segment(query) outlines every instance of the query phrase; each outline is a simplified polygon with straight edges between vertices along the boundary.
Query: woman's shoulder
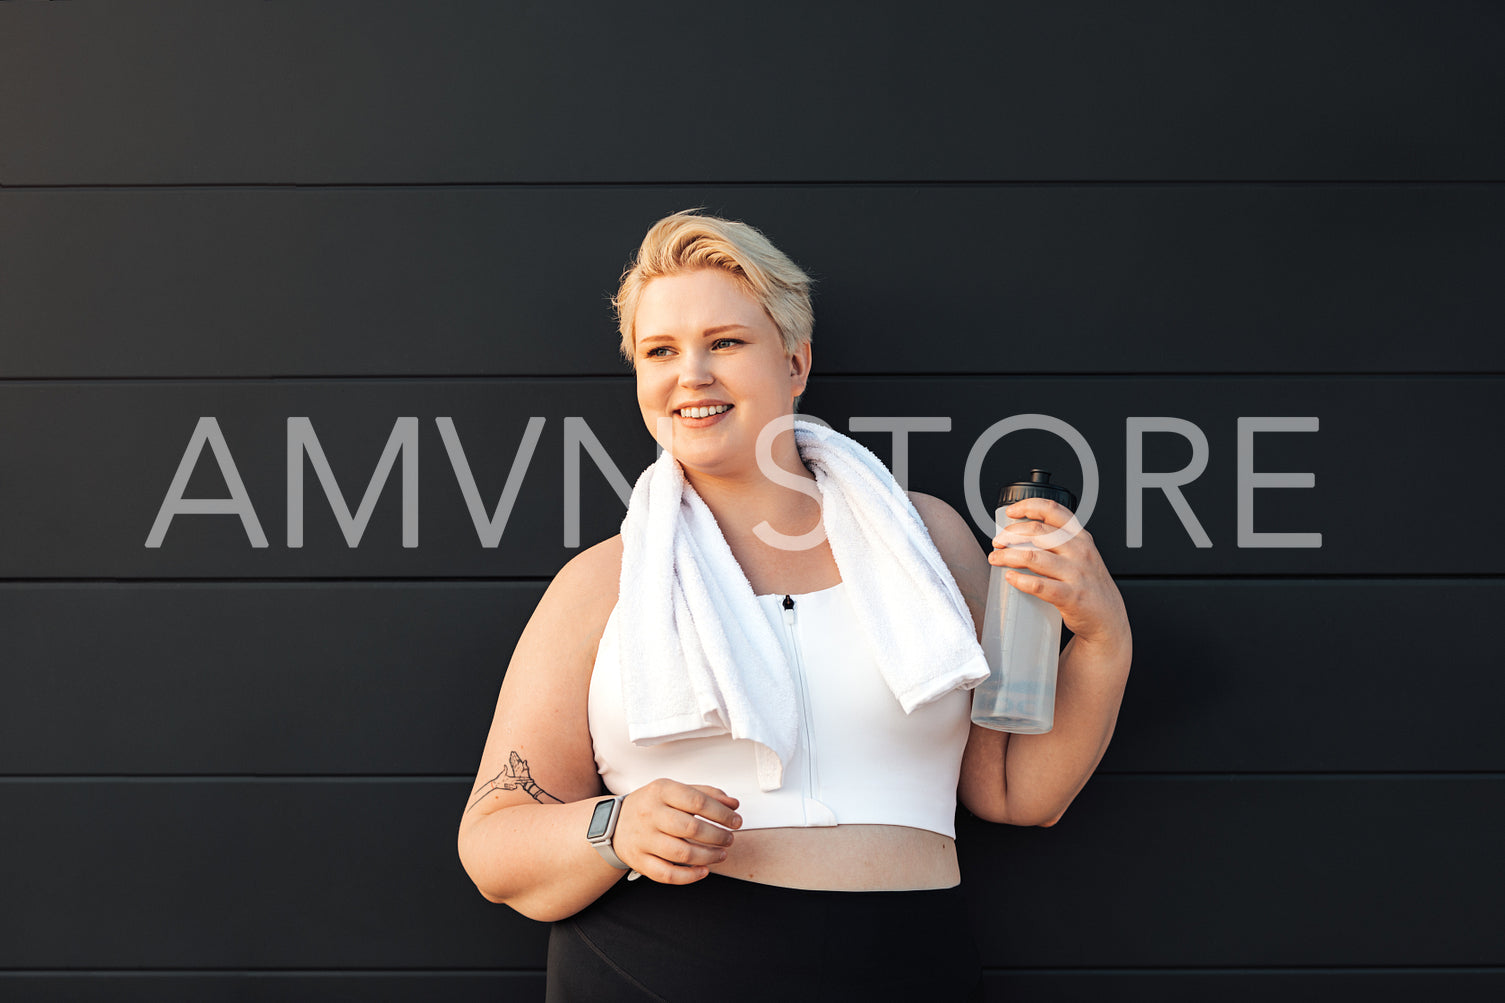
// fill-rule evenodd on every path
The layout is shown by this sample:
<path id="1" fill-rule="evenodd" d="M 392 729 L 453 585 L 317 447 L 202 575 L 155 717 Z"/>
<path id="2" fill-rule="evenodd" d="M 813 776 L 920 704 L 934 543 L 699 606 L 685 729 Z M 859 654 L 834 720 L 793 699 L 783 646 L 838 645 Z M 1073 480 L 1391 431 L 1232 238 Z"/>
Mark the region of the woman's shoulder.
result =
<path id="1" fill-rule="evenodd" d="M 986 553 L 979 545 L 971 526 L 952 506 L 940 498 L 919 492 L 909 491 L 908 496 L 940 554 L 965 594 L 970 594 L 980 588 L 985 592 L 988 572 Z"/>
<path id="2" fill-rule="evenodd" d="M 948 550 L 964 546 L 973 549 L 977 547 L 976 539 L 970 527 L 963 518 L 949 503 L 935 496 L 915 491 L 908 491 L 907 495 L 934 542 L 944 555 Z"/>
<path id="3" fill-rule="evenodd" d="M 595 661 L 598 645 L 617 600 L 621 542 L 608 540 L 576 555 L 554 577 L 535 608 L 514 649 L 503 690 L 511 685 L 516 691 L 536 682 L 547 688 L 578 682 L 585 685 Z"/>
<path id="4" fill-rule="evenodd" d="M 582 551 L 565 564 L 555 576 L 545 594 L 544 603 L 577 620 L 578 625 L 596 627 L 598 632 L 603 628 L 618 598 L 623 547 L 621 537 L 617 535 Z"/>
<path id="5" fill-rule="evenodd" d="M 580 552 L 563 566 L 555 579 L 564 578 L 568 581 L 597 585 L 610 581 L 614 591 L 619 580 L 623 548 L 622 536 L 618 534 Z"/>

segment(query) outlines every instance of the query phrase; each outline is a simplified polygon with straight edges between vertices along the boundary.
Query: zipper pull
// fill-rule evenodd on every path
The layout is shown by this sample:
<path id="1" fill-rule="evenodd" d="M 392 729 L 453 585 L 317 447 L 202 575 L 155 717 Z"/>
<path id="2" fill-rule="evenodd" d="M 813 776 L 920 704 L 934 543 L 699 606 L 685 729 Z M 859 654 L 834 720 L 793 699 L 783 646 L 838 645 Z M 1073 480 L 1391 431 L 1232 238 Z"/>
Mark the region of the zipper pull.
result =
<path id="1" fill-rule="evenodd" d="M 784 617 L 786 624 L 793 626 L 795 605 L 791 595 L 786 594 L 781 605 L 784 611 Z"/>

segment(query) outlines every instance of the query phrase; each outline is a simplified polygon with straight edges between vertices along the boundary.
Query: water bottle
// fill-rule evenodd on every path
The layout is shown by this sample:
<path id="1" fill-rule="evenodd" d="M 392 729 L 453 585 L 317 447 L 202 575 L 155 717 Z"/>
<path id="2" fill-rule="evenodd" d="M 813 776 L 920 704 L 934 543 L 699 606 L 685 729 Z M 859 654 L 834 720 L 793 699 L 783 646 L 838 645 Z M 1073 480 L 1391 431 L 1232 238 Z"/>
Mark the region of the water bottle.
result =
<path id="1" fill-rule="evenodd" d="M 982 644 L 990 670 L 989 677 L 973 690 L 972 722 L 991 729 L 1020 734 L 1040 734 L 1052 729 L 1061 629 L 1060 613 L 1054 606 L 1009 584 L 1004 577 L 1005 567 L 991 566 Z M 1003 509 L 1026 498 L 1043 497 L 1056 501 L 1075 512 L 1078 499 L 1068 490 L 1050 482 L 1050 471 L 1032 468 L 1029 480 L 1010 484 L 1002 491 L 995 519 L 999 531 L 1018 520 L 1007 518 Z M 1033 549 L 1031 544 L 1023 543 L 1010 546 Z"/>

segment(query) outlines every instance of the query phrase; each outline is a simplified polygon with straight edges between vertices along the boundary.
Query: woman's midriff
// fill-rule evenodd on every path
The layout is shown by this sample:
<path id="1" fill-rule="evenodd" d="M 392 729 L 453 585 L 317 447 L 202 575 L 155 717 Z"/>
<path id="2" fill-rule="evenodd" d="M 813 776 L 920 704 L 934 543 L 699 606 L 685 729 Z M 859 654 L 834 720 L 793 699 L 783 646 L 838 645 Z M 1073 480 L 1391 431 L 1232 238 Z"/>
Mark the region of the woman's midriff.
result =
<path id="1" fill-rule="evenodd" d="M 737 832 L 726 860 L 710 868 L 717 874 L 791 888 L 854 891 L 943 889 L 957 885 L 961 879 L 953 838 L 929 831 L 905 826 L 866 824 L 828 827 L 751 829 Z"/>

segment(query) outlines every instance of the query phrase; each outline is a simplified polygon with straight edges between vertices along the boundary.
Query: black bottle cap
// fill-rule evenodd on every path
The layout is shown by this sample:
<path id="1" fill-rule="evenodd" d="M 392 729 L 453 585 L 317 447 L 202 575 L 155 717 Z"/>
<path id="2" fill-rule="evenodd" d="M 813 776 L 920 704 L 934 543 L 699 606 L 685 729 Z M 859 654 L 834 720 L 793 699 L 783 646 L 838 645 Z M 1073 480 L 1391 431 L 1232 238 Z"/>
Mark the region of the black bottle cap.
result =
<path id="1" fill-rule="evenodd" d="M 1069 490 L 1059 485 L 1050 482 L 1050 471 L 1036 468 L 1031 470 L 1029 480 L 1016 482 L 1007 485 L 1000 494 L 999 507 L 1004 507 L 1025 499 L 1035 497 L 1043 497 L 1057 502 L 1074 512 L 1078 503 L 1077 497 Z"/>

